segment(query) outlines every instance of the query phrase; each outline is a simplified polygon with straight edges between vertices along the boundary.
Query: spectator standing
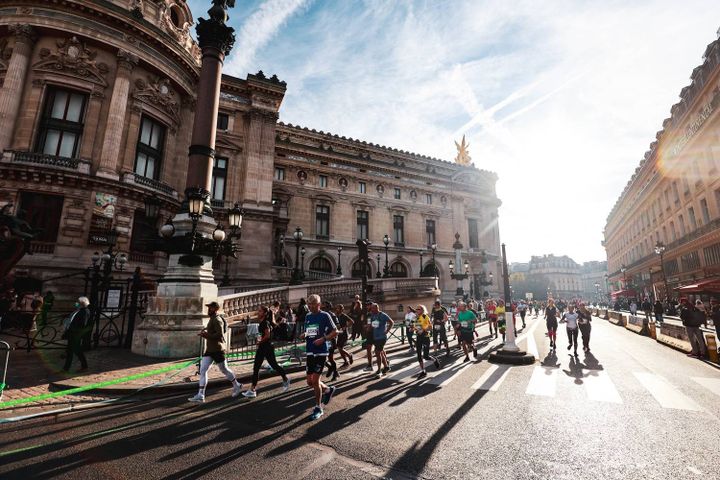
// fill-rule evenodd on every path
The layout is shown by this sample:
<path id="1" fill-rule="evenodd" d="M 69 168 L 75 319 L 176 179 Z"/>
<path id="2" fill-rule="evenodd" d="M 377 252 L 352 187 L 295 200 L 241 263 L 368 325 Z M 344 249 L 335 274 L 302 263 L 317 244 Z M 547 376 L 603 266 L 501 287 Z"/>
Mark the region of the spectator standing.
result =
<path id="1" fill-rule="evenodd" d="M 694 307 L 688 302 L 687 298 L 681 298 L 680 315 L 681 320 L 686 329 L 692 350 L 687 356 L 699 358 L 703 358 L 706 354 L 706 350 L 704 341 L 700 327 L 703 323 L 706 323 L 705 312 L 700 310 L 696 307 Z"/>
<path id="2" fill-rule="evenodd" d="M 43 302 L 39 316 L 37 321 L 41 328 L 47 324 L 48 316 L 53 307 L 54 301 L 54 295 L 52 291 L 48 290 L 43 298 Z"/>
<path id="3" fill-rule="evenodd" d="M 300 333 L 298 330 L 305 324 L 305 316 L 309 313 L 309 309 L 307 304 L 305 298 L 301 298 L 299 302 L 298 306 L 295 311 L 295 317 L 296 321 L 293 334 L 293 339 L 297 338 Z"/>
<path id="4" fill-rule="evenodd" d="M 81 371 L 87 370 L 88 366 L 86 358 L 83 353 L 82 340 L 90 321 L 89 302 L 88 297 L 79 297 L 75 305 L 76 310 L 71 314 L 67 321 L 63 335 L 63 338 L 67 340 L 66 355 L 63 370 L 67 373 L 72 365 L 73 357 L 77 356 L 81 363 Z"/>
<path id="5" fill-rule="evenodd" d="M 655 319 L 656 324 L 661 325 L 663 321 L 664 308 L 662 302 L 658 299 L 657 299 L 653 307 Z"/>
<path id="6" fill-rule="evenodd" d="M 637 304 L 634 299 L 630 302 L 629 310 L 632 316 L 636 316 L 637 314 Z"/>
<path id="7" fill-rule="evenodd" d="M 653 311 L 653 307 L 648 297 L 645 297 L 644 301 L 642 303 L 642 309 L 645 315 L 645 317 L 648 323 L 652 321 L 652 320 L 651 316 Z"/>
<path id="8" fill-rule="evenodd" d="M 362 337 L 364 322 L 362 321 L 363 311 L 361 300 L 359 295 L 355 295 L 353 302 L 350 309 L 349 315 L 353 321 L 352 335 L 350 339 L 353 342 L 358 335 Z"/>
<path id="9" fill-rule="evenodd" d="M 710 303 L 710 310 L 709 315 L 712 320 L 713 321 L 716 333 L 716 339 L 720 342 L 720 304 L 716 298 L 711 298 Z M 720 348 L 718 348 L 718 352 L 720 353 Z"/>

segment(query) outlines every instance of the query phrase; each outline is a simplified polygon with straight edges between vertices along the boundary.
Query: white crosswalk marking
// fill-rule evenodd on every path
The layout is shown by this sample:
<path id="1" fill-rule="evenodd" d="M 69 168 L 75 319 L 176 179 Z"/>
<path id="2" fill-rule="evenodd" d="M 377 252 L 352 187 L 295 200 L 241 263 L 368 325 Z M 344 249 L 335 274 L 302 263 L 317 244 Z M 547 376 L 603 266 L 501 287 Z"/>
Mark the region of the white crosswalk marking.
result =
<path id="1" fill-rule="evenodd" d="M 556 395 L 556 388 L 559 369 L 558 369 L 535 366 L 530 381 L 526 390 L 526 394 L 553 397 Z"/>
<path id="2" fill-rule="evenodd" d="M 720 396 L 720 378 L 695 377 L 691 377 L 694 381 L 709 390 L 716 395 Z"/>
<path id="3" fill-rule="evenodd" d="M 451 366 L 445 368 L 431 379 L 428 383 L 442 387 L 447 385 L 455 379 L 469 366 L 473 364 L 472 362 L 468 362 L 461 364 L 455 364 Z"/>
<path id="4" fill-rule="evenodd" d="M 643 385 L 663 408 L 668 408 L 693 411 L 701 411 L 702 409 L 697 403 L 674 387 L 666 380 L 661 376 L 646 372 L 633 372 L 638 381 Z"/>
<path id="5" fill-rule="evenodd" d="M 587 370 L 588 376 L 582 378 L 589 400 L 614 403 L 624 403 L 607 373 L 601 370 Z"/>
<path id="6" fill-rule="evenodd" d="M 533 327 L 533 331 L 528 334 L 527 339 L 527 353 L 534 356 L 536 359 L 539 358 L 538 350 L 536 342 L 533 333 L 534 333 L 534 329 Z"/>
<path id="7" fill-rule="evenodd" d="M 508 365 L 500 365 L 500 366 L 493 364 L 487 369 L 477 382 L 476 382 L 470 387 L 473 389 L 478 390 L 497 391 L 509 372 L 511 367 Z"/>

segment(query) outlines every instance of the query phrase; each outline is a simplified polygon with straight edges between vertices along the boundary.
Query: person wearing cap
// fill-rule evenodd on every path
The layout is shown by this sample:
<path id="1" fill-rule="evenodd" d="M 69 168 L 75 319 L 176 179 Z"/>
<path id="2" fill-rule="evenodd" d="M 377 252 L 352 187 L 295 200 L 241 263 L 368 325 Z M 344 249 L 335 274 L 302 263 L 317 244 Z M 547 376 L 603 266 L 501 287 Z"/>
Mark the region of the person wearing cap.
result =
<path id="1" fill-rule="evenodd" d="M 446 332 L 446 328 L 448 321 L 448 313 L 442 305 L 440 301 L 435 301 L 431 314 L 432 315 L 433 333 L 432 332 L 435 355 L 444 342 L 446 350 L 446 355 L 450 356 L 450 350 Z"/>
<path id="2" fill-rule="evenodd" d="M 234 373 L 229 369 L 225 355 L 226 348 L 225 337 L 227 329 L 227 323 L 224 317 L 218 314 L 220 307 L 218 303 L 214 301 L 207 304 L 209 319 L 206 327 L 197 334 L 206 340 L 206 346 L 200 361 L 200 375 L 198 385 L 198 393 L 187 400 L 194 403 L 203 403 L 205 400 L 205 391 L 208 379 L 207 372 L 212 365 L 216 362 L 218 368 L 232 384 L 232 397 L 237 397 L 242 392 L 242 386 L 237 380 Z"/>
<path id="3" fill-rule="evenodd" d="M 386 313 L 381 311 L 377 303 L 370 304 L 370 317 L 372 330 L 371 335 L 376 357 L 377 369 L 375 373 L 378 379 L 386 375 L 390 368 L 386 353 L 384 348 L 387 341 L 387 336 L 393 326 L 394 322 Z"/>
<path id="4" fill-rule="evenodd" d="M 699 358 L 704 358 L 706 351 L 704 340 L 700 326 L 706 322 L 704 307 L 701 311 L 697 306 L 692 305 L 686 297 L 681 298 L 680 316 L 682 323 L 686 330 L 692 349 L 688 356 Z M 702 302 L 698 300 L 700 307 Z"/>
<path id="5" fill-rule="evenodd" d="M 424 305 L 420 304 L 416 306 L 416 313 L 415 330 L 417 335 L 416 344 L 416 353 L 421 372 L 417 376 L 417 378 L 423 378 L 427 376 L 424 364 L 424 359 L 428 359 L 434 363 L 436 369 L 440 369 L 440 363 L 437 358 L 430 356 L 429 352 L 430 346 L 430 333 L 433 329 L 433 325 Z"/>
<path id="6" fill-rule="evenodd" d="M 87 297 L 79 297 L 75 305 L 76 310 L 67 319 L 62 338 L 67 339 L 65 362 L 63 369 L 66 373 L 70 370 L 74 356 L 77 356 L 81 363 L 81 371 L 87 370 L 88 366 L 86 358 L 83 351 L 82 343 L 82 339 L 88 330 L 88 327 L 92 327 L 90 310 L 88 308 L 90 303 Z"/>

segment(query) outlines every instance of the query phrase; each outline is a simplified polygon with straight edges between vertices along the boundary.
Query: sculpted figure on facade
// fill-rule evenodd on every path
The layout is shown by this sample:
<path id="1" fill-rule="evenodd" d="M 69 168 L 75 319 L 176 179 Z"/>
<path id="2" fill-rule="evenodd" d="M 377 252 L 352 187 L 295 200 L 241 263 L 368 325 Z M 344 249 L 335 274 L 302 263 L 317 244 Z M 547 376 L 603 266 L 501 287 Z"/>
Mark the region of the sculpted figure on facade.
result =
<path id="1" fill-rule="evenodd" d="M 97 51 L 93 51 L 87 48 L 77 37 L 73 37 L 56 41 L 57 48 L 55 52 L 51 52 L 49 48 L 42 48 L 39 53 L 41 60 L 33 65 L 33 69 L 37 71 L 54 72 L 59 72 L 82 78 L 103 86 L 108 86 L 105 77 L 109 69 L 107 65 L 101 62 L 96 62 Z"/>

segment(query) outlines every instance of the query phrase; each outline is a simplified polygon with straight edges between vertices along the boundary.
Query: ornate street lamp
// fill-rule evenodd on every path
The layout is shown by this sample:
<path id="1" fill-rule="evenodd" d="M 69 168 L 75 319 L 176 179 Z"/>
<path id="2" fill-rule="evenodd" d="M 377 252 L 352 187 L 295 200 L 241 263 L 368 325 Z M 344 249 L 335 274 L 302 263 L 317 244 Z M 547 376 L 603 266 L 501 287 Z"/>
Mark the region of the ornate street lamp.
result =
<path id="1" fill-rule="evenodd" d="M 383 277 L 386 278 L 390 276 L 389 266 L 388 261 L 388 255 L 389 241 L 390 243 L 389 237 L 386 233 L 383 238 L 383 242 L 385 246 L 385 265 L 383 269 Z"/>
<path id="2" fill-rule="evenodd" d="M 230 285 L 229 270 L 229 261 L 230 257 L 237 258 L 238 244 L 234 240 L 240 240 L 244 212 L 236 202 L 232 209 L 228 211 L 228 221 L 230 228 L 230 234 L 226 237 L 223 226 L 219 224 L 213 234 L 213 240 L 217 243 L 218 257 L 225 256 L 225 267 L 222 281 L 222 285 Z"/>
<path id="3" fill-rule="evenodd" d="M 627 290 L 627 284 L 626 273 L 627 269 L 625 265 L 626 264 L 622 264 L 620 270 L 623 276 L 623 289 Z"/>
<path id="4" fill-rule="evenodd" d="M 600 284 L 599 282 L 595 282 L 594 285 L 596 289 L 596 295 L 598 303 L 600 302 Z"/>
<path id="5" fill-rule="evenodd" d="M 341 260 L 341 258 L 342 246 L 338 246 L 337 249 L 338 254 L 338 258 L 336 272 L 337 275 L 342 275 Z"/>
<path id="6" fill-rule="evenodd" d="M 377 259 L 377 265 L 376 278 L 381 278 L 380 265 L 380 261 L 381 257 L 380 254 L 377 254 L 376 261 Z"/>
<path id="7" fill-rule="evenodd" d="M 295 241 L 296 251 L 295 259 L 295 263 L 290 283 L 292 285 L 302 284 L 302 276 L 299 265 L 300 255 L 300 246 L 303 236 L 302 229 L 298 226 L 293 233 L 293 237 Z"/>
<path id="8" fill-rule="evenodd" d="M 454 272 L 454 266 L 460 267 L 462 261 L 461 254 L 463 247 L 459 240 L 461 234 L 457 233 L 455 235 L 455 241 L 453 245 L 455 252 L 455 263 L 450 259 L 449 266 L 451 274 L 451 278 L 456 280 L 457 282 L 456 296 L 463 297 L 464 293 L 462 282 L 465 279 L 469 277 L 469 264 L 466 259 L 463 264 L 464 270 L 457 273 Z"/>
<path id="9" fill-rule="evenodd" d="M 431 247 L 432 256 L 433 270 L 433 274 L 434 278 L 439 276 L 439 272 L 437 268 L 437 265 L 435 260 L 435 256 L 437 248 L 437 244 L 432 244 Z"/>
<path id="10" fill-rule="evenodd" d="M 660 264 L 663 281 L 665 292 L 665 299 L 667 300 L 669 297 L 669 292 L 667 280 L 664 268 L 663 256 L 666 249 L 666 247 L 662 241 L 658 241 L 654 248 L 655 253 L 660 256 Z"/>
<path id="11" fill-rule="evenodd" d="M 420 263 L 420 267 L 419 272 L 420 272 L 419 276 L 422 277 L 423 275 L 423 257 L 424 253 L 423 250 L 421 250 L 419 251 Z"/>
<path id="12" fill-rule="evenodd" d="M 300 270 L 301 278 L 303 279 L 305 278 L 304 265 L 304 259 L 306 252 L 306 251 L 305 247 L 301 247 L 300 252 L 301 257 Z"/>

